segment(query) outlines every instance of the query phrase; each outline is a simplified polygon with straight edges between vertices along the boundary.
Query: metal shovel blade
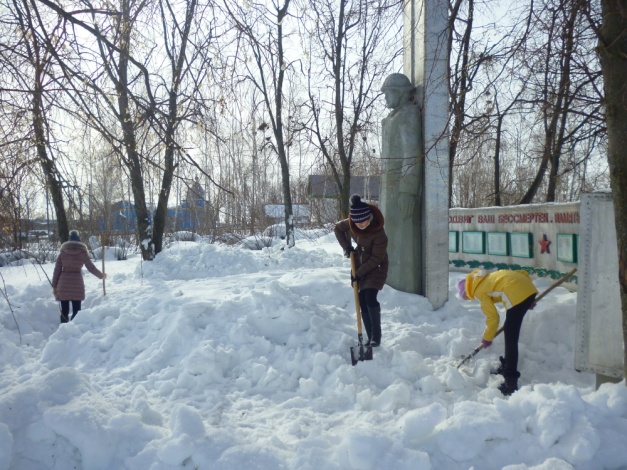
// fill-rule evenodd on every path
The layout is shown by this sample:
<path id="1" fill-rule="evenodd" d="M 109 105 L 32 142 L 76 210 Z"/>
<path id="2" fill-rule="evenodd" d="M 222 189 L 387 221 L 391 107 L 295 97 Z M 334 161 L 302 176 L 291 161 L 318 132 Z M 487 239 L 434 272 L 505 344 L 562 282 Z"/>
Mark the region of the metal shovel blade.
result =
<path id="1" fill-rule="evenodd" d="M 352 346 L 351 348 L 350 346 L 351 360 L 353 366 L 354 366 L 358 363 L 359 359 L 359 346 Z"/>
<path id="2" fill-rule="evenodd" d="M 350 347 L 352 365 L 354 366 L 360 361 L 369 360 L 373 360 L 373 353 L 372 346 L 365 346 L 362 344 Z"/>

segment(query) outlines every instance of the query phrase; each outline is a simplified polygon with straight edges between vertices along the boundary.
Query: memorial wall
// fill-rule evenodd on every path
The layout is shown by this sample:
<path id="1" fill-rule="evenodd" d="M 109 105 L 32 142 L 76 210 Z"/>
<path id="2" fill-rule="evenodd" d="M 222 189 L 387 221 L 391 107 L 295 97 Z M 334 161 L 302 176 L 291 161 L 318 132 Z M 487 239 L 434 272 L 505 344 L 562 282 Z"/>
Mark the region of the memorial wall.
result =
<path id="1" fill-rule="evenodd" d="M 571 203 L 552 203 L 468 209 L 456 208 L 449 210 L 449 268 L 462 271 L 469 271 L 476 268 L 487 269 L 525 269 L 535 276 L 558 279 L 577 266 L 580 220 L 580 202 Z M 578 281 L 575 275 L 569 284 L 572 289 Z"/>

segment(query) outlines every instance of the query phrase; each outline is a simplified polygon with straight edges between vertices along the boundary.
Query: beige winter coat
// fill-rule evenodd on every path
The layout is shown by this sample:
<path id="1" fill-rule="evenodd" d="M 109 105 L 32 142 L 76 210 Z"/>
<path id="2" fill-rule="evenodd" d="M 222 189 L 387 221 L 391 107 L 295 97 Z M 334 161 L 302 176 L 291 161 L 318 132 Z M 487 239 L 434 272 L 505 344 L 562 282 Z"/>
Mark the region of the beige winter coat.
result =
<path id="1" fill-rule="evenodd" d="M 84 265 L 89 272 L 100 279 L 104 277 L 103 273 L 97 269 L 89 257 L 87 246 L 80 242 L 72 241 L 68 241 L 61 246 L 60 253 L 57 259 L 52 280 L 52 286 L 56 293 L 57 300 L 85 300 L 85 288 L 81 270 Z"/>

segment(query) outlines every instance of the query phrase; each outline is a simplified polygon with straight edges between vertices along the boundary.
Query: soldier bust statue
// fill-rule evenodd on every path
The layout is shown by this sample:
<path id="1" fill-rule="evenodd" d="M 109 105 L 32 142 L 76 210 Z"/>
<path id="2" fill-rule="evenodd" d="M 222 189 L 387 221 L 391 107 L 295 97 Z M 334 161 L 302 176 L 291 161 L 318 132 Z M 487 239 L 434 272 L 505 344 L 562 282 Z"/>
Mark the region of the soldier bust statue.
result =
<path id="1" fill-rule="evenodd" d="M 392 110 L 382 121 L 382 148 L 381 209 L 385 218 L 385 227 L 388 237 L 389 270 L 387 284 L 396 289 L 406 292 L 423 294 L 422 265 L 422 233 L 423 181 L 424 167 L 421 130 L 421 111 L 414 102 L 415 88 L 406 75 L 395 73 L 387 77 L 382 85 L 387 107 Z"/>

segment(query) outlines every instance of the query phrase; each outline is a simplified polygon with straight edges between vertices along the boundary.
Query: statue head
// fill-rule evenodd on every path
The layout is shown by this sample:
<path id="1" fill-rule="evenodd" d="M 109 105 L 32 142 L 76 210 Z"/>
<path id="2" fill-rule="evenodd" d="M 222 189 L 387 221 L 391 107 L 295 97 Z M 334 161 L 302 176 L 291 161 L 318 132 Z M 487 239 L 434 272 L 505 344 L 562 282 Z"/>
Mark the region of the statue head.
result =
<path id="1" fill-rule="evenodd" d="M 414 88 L 407 76 L 403 74 L 399 73 L 393 73 L 388 76 L 385 80 L 382 86 L 381 91 L 385 91 L 387 87 L 388 88 L 399 88 L 403 89 L 408 88 Z"/>
<path id="2" fill-rule="evenodd" d="M 405 103 L 410 101 L 415 88 L 411 83 L 409 79 L 406 75 L 399 73 L 393 73 L 386 78 L 381 89 L 385 96 L 387 108 L 396 108 Z"/>

